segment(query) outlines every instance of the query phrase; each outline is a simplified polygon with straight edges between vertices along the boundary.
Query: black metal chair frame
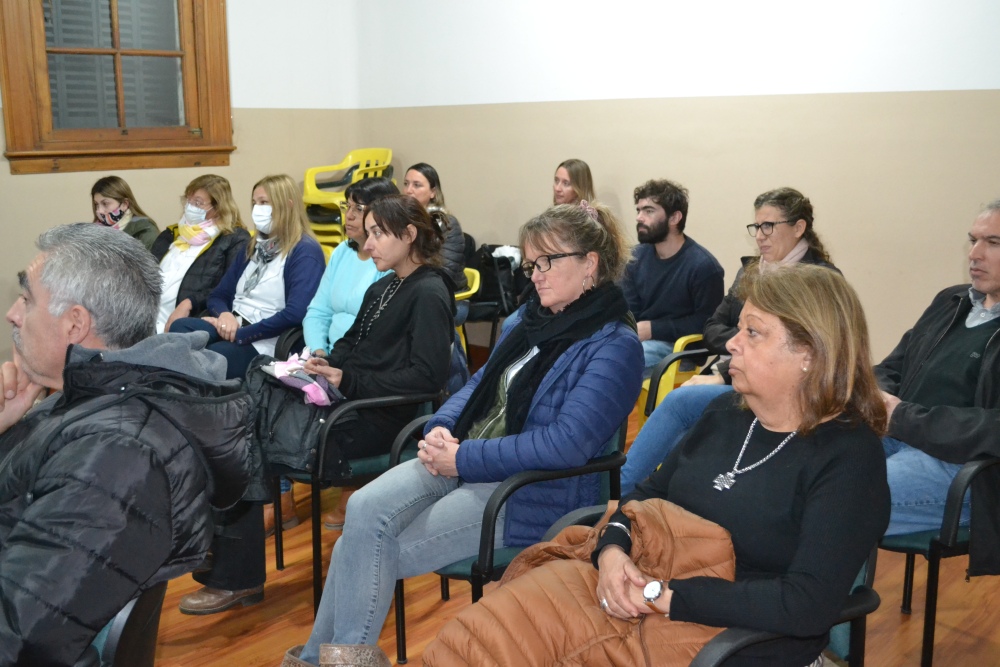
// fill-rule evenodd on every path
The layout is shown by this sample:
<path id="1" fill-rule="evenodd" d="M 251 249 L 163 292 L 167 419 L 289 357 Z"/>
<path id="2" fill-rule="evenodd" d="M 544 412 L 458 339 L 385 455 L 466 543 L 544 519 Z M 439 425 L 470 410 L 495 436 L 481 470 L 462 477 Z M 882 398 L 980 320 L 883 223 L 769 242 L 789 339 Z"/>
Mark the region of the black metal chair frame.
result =
<path id="1" fill-rule="evenodd" d="M 161 582 L 148 589 L 131 601 L 118 613 L 113 621 L 101 653 L 102 664 L 118 667 L 153 667 L 154 663 L 161 610 L 168 582 Z"/>
<path id="2" fill-rule="evenodd" d="M 663 375 L 672 365 L 686 359 L 697 360 L 708 357 L 710 353 L 705 348 L 691 348 L 678 352 L 674 352 L 668 355 L 654 366 L 650 376 L 650 383 L 646 403 L 644 407 L 644 416 L 649 417 L 655 409 L 657 405 L 658 391 L 660 382 Z"/>
<path id="3" fill-rule="evenodd" d="M 559 470 L 529 470 L 514 474 L 502 482 L 493 492 L 484 509 L 478 560 L 473 563 L 469 576 L 461 579 L 470 581 L 472 588 L 472 599 L 475 603 L 482 597 L 485 584 L 499 579 L 507 567 L 494 565 L 494 545 L 497 523 L 502 506 L 515 491 L 529 484 L 602 472 L 610 473 L 610 498 L 620 499 L 620 469 L 626 459 L 624 451 L 627 424 L 623 424 L 618 430 L 615 450 L 607 455 L 596 457 L 583 466 Z M 406 651 L 404 583 L 402 579 L 396 581 L 395 606 L 397 645 L 397 664 L 407 664 Z M 390 457 L 390 466 L 398 465 L 403 449 L 414 440 L 413 434 L 419 432 L 431 416 L 426 416 L 414 420 L 402 430 L 394 443 Z M 450 597 L 447 577 L 441 576 L 442 599 L 447 601 Z M 553 534 L 551 528 L 545 535 Z"/>
<path id="4" fill-rule="evenodd" d="M 967 462 L 958 472 L 949 487 L 940 531 L 937 537 L 930 540 L 925 550 L 917 550 L 887 546 L 884 538 L 880 548 L 906 555 L 901 612 L 909 615 L 911 611 L 915 558 L 918 553 L 924 556 L 928 562 L 921 660 L 921 667 L 932 667 L 933 660 L 937 599 L 941 559 L 969 554 L 969 542 L 958 538 L 962 503 L 972 481 L 980 472 L 1000 463 L 1000 457 Z"/>
<path id="5" fill-rule="evenodd" d="M 334 407 L 326 419 L 320 432 L 316 466 L 312 472 L 307 474 L 285 474 L 291 479 L 309 483 L 311 488 L 312 549 L 313 569 L 313 592 L 314 614 L 318 611 L 323 585 L 322 556 L 322 516 L 320 491 L 330 486 L 361 485 L 377 477 L 379 473 L 368 475 L 337 478 L 322 478 L 328 445 L 331 441 L 329 430 L 344 417 L 362 410 L 374 409 L 405 405 L 415 405 L 430 403 L 436 406 L 441 400 L 441 393 L 402 395 L 347 401 Z M 280 526 L 280 511 L 276 505 L 275 537 L 276 569 L 284 569 L 283 554 L 283 532 Z M 276 476 L 272 478 L 272 495 L 280 498 L 280 477 Z"/>

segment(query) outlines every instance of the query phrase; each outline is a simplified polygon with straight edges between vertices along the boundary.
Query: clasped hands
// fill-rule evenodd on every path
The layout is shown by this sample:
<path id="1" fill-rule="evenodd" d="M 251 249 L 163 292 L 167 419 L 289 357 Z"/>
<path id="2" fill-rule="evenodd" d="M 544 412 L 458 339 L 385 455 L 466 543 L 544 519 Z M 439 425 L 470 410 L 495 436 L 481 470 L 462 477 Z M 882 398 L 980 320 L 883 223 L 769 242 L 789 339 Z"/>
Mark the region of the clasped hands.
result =
<path id="1" fill-rule="evenodd" d="M 418 458 L 428 472 L 435 476 L 440 475 L 444 477 L 458 477 L 456 461 L 459 440 L 453 436 L 447 428 L 439 426 L 432 429 L 426 434 L 424 439 L 418 442 Z"/>
<path id="2" fill-rule="evenodd" d="M 627 554 L 617 545 L 609 545 L 602 550 L 598 559 L 599 569 L 599 577 L 596 592 L 598 601 L 607 601 L 606 607 L 602 604 L 605 612 L 614 617 L 624 620 L 633 619 L 656 611 L 646 604 L 643 594 L 643 590 L 646 584 L 654 579 L 643 574 Z M 668 613 L 672 592 L 666 586 L 656 604 L 660 613 Z"/>

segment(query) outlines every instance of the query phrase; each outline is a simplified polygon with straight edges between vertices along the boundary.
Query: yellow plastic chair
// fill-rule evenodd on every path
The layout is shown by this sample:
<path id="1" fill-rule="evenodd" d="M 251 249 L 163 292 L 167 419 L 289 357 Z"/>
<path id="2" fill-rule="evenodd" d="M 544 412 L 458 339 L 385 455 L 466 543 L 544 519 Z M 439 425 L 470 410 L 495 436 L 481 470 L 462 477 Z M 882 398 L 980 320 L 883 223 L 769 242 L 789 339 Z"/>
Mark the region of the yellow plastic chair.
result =
<path id="1" fill-rule="evenodd" d="M 468 268 L 463 269 L 468 285 L 465 291 L 455 293 L 455 301 L 467 300 L 479 292 L 481 281 L 479 270 Z M 456 328 L 464 350 L 467 352 L 467 346 L 465 328 L 464 323 Z"/>
<path id="2" fill-rule="evenodd" d="M 310 226 L 314 234 L 321 245 L 328 261 L 332 252 L 340 243 L 345 241 L 346 237 L 343 230 L 343 226 L 338 223 L 326 223 L 310 222 Z"/>
<path id="3" fill-rule="evenodd" d="M 386 148 L 353 149 L 339 164 L 308 168 L 305 173 L 303 199 L 307 208 L 317 206 L 329 209 L 334 216 L 339 215 L 341 203 L 345 201 L 343 191 L 348 185 L 364 178 L 384 176 L 391 179 L 392 173 L 391 160 L 393 150 Z M 342 172 L 341 178 L 323 180 L 321 175 Z"/>
<path id="4" fill-rule="evenodd" d="M 638 410 L 638 424 L 641 429 L 649 415 L 668 393 L 691 377 L 698 374 L 701 370 L 697 366 L 691 370 L 680 371 L 680 359 L 675 359 L 665 364 L 665 368 L 661 368 L 668 359 L 681 352 L 694 351 L 698 349 L 694 344 L 703 340 L 703 336 L 699 333 L 678 338 L 673 349 L 673 354 L 655 367 L 651 377 L 643 381 L 641 391 L 636 403 Z M 650 397 L 651 386 L 653 393 Z"/>

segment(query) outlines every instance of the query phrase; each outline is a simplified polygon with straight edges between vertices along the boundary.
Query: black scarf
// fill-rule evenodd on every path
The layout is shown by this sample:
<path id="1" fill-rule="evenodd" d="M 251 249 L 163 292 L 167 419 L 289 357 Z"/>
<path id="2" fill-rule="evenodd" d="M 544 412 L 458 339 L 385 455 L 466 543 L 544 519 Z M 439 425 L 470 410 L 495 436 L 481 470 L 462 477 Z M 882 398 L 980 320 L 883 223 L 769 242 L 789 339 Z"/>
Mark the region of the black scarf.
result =
<path id="1" fill-rule="evenodd" d="M 588 338 L 608 323 L 626 318 L 635 327 L 621 289 L 613 283 L 606 283 L 585 293 L 559 313 L 552 315 L 548 309 L 541 306 L 536 292 L 532 289 L 526 301 L 521 322 L 507 335 L 489 359 L 480 382 L 470 397 L 456 423 L 452 434 L 460 440 L 465 439 L 471 426 L 484 417 L 495 403 L 500 380 L 509 367 L 536 345 L 540 351 L 521 368 L 508 389 L 506 411 L 506 434 L 518 434 L 523 428 L 534 394 L 545 375 L 574 342 Z"/>

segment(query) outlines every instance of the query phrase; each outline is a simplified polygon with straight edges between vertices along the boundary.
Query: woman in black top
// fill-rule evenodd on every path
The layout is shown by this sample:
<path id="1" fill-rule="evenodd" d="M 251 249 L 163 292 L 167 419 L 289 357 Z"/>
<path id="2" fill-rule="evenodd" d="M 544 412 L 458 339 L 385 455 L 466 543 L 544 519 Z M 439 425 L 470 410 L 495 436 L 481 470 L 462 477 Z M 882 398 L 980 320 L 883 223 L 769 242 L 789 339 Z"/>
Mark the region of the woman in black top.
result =
<path id="1" fill-rule="evenodd" d="M 591 557 L 599 572 L 581 568 L 583 582 L 596 580 L 593 598 L 572 598 L 561 591 L 577 588 L 560 580 L 535 593 L 515 579 L 494 593 L 514 596 L 524 608 L 532 608 L 533 594 L 560 610 L 561 627 L 576 628 L 576 611 L 593 621 L 593 607 L 602 609 L 611 629 L 595 626 L 590 636 L 610 636 L 619 643 L 634 637 L 653 657 L 685 633 L 678 621 L 721 627 L 734 626 L 770 631 L 786 637 L 744 650 L 726 664 L 804 667 L 816 661 L 860 568 L 888 524 L 889 494 L 879 437 L 886 427 L 886 412 L 871 367 L 867 327 L 857 296 L 838 273 L 803 264 L 753 276 L 746 284 L 738 334 L 728 342 L 735 393 L 719 397 L 658 470 L 622 500 L 622 508 L 612 515 Z M 658 581 L 636 567 L 632 555 L 659 536 L 633 533 L 629 506 L 653 498 L 667 500 L 729 531 L 736 557 L 735 581 L 705 576 Z M 482 613 L 477 605 L 460 615 L 458 624 L 473 629 L 483 627 L 470 615 Z M 491 634 L 473 630 L 478 635 L 467 643 L 490 645 Z M 568 650 L 561 635 L 542 642 Z M 504 638 L 520 629 L 505 618 Z M 540 630 L 526 627 L 526 641 Z M 451 649 L 466 642 L 449 638 Z"/>

